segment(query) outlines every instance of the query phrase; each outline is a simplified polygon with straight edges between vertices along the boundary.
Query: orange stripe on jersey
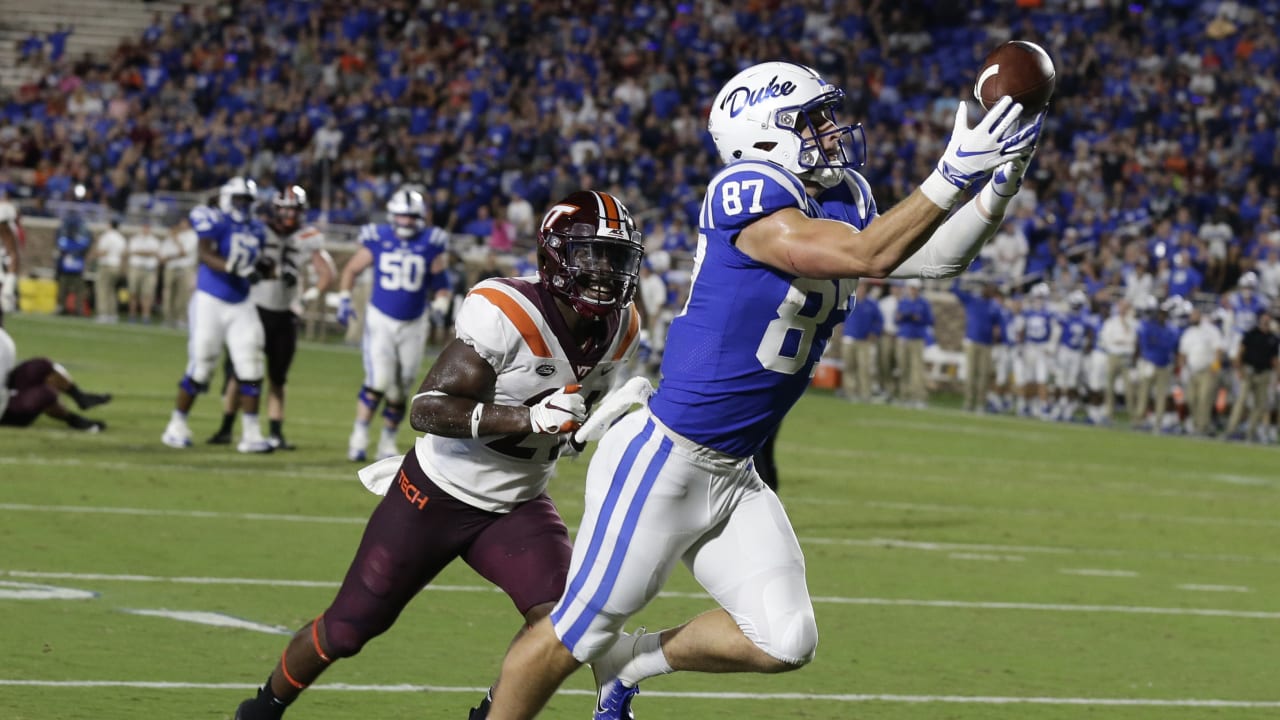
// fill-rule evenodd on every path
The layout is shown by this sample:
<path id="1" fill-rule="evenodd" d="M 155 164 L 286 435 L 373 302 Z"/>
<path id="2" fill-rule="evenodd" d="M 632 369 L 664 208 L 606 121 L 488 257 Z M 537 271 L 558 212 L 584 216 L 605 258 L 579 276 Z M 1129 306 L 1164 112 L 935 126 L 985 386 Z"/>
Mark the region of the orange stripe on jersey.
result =
<path id="1" fill-rule="evenodd" d="M 597 192 L 596 194 L 601 200 L 605 209 L 604 218 L 608 227 L 612 229 L 622 229 L 621 212 L 615 199 L 608 193 Z"/>
<path id="2" fill-rule="evenodd" d="M 549 358 L 553 356 L 537 325 L 520 304 L 502 291 L 492 288 L 479 288 L 471 290 L 471 294 L 477 294 L 485 298 L 501 310 L 521 334 L 533 354 L 538 357 Z"/>
<path id="3" fill-rule="evenodd" d="M 630 308 L 631 310 L 629 323 L 624 339 L 618 346 L 611 360 L 617 361 L 622 358 L 635 339 L 639 332 L 641 319 L 638 310 L 634 304 Z"/>

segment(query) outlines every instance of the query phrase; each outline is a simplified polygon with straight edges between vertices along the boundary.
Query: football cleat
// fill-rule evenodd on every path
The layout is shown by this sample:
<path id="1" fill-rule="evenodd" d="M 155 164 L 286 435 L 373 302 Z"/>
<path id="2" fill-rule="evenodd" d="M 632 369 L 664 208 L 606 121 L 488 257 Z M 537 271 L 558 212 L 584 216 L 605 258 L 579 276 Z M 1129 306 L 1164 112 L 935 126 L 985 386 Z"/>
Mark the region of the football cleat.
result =
<path id="1" fill-rule="evenodd" d="M 593 720 L 634 720 L 635 717 L 631 707 L 632 698 L 639 693 L 638 685 L 630 687 L 623 685 L 621 681 L 616 678 L 598 689 L 597 706 L 593 715 Z"/>
<path id="2" fill-rule="evenodd" d="M 212 436 L 207 440 L 207 444 L 220 445 L 228 445 L 232 443 L 231 433 L 228 431 L 219 431 Z"/>
<path id="3" fill-rule="evenodd" d="M 276 450 L 285 450 L 287 451 L 296 450 L 296 445 L 290 443 L 281 435 L 273 435 L 268 437 L 267 442 Z"/>
<path id="4" fill-rule="evenodd" d="M 349 447 L 347 456 L 349 460 L 355 462 L 365 462 L 367 459 L 367 454 L 365 449 L 361 448 Z"/>
<path id="5" fill-rule="evenodd" d="M 399 455 L 394 439 L 384 438 L 379 441 L 377 448 L 377 460 L 381 460 Z"/>
<path id="6" fill-rule="evenodd" d="M 79 408 L 85 410 L 111 402 L 112 394 L 81 393 L 78 397 L 74 398 Z"/>
<path id="7" fill-rule="evenodd" d="M 178 448 L 186 448 L 192 446 L 192 435 L 190 429 L 183 423 L 171 420 L 162 435 L 162 442 L 169 447 Z"/>
<path id="8" fill-rule="evenodd" d="M 469 710 L 468 720 L 486 720 L 492 703 L 491 696 L 492 690 L 482 700 L 478 707 L 473 708 Z"/>
<path id="9" fill-rule="evenodd" d="M 241 453 L 271 453 L 274 449 L 271 444 L 266 440 L 261 438 L 255 439 L 250 439 L 246 438 L 241 440 L 237 445 L 237 451 Z"/>

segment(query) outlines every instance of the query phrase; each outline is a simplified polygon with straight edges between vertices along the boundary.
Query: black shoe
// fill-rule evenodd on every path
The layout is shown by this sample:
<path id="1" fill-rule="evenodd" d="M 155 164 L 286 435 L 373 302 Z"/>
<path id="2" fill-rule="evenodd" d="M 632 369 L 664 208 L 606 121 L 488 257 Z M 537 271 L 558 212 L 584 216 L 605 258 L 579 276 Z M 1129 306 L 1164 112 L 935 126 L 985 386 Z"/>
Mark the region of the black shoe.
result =
<path id="1" fill-rule="evenodd" d="M 245 699 L 238 707 L 234 715 L 234 720 L 280 720 L 284 712 L 284 706 L 264 703 L 260 697 Z"/>
<path id="2" fill-rule="evenodd" d="M 207 441 L 208 444 L 217 445 L 228 445 L 232 443 L 231 433 L 228 431 L 220 431 L 211 436 Z"/>
<path id="3" fill-rule="evenodd" d="M 272 435 L 267 438 L 268 443 L 276 450 L 284 450 L 288 451 L 297 450 L 296 445 L 290 443 L 281 435 Z"/>
<path id="4" fill-rule="evenodd" d="M 71 428 L 91 433 L 97 433 L 106 429 L 106 423 L 102 421 L 89 419 L 78 415 L 73 415 L 66 421 Z"/>
<path id="5" fill-rule="evenodd" d="M 85 410 L 101 405 L 105 404 L 111 401 L 112 395 L 108 393 L 101 394 L 93 393 L 81 393 L 75 400 L 80 409 Z"/>
<path id="6" fill-rule="evenodd" d="M 468 716 L 468 720 L 486 720 L 488 716 L 492 701 L 492 689 L 482 700 L 478 707 L 471 709 Z"/>

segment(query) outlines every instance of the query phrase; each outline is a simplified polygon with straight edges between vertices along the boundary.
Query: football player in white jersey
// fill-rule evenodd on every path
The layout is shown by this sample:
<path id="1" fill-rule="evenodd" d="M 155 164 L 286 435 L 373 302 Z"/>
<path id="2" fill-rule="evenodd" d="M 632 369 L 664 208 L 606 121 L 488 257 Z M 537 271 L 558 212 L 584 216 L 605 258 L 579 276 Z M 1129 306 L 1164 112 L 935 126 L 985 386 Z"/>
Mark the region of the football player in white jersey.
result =
<path id="1" fill-rule="evenodd" d="M 265 336 L 265 350 L 268 385 L 268 441 L 274 449 L 292 450 L 296 447 L 283 436 L 286 381 L 297 347 L 299 316 L 294 307 L 301 301 L 322 296 L 337 275 L 333 260 L 324 247 L 324 236 L 314 225 L 304 224 L 308 203 L 306 191 L 302 187 L 294 185 L 276 193 L 271 202 L 271 210 L 266 223 L 267 239 L 263 256 L 274 272 L 251 287 L 250 298 L 255 303 Z M 224 412 L 222 426 L 208 441 L 212 444 L 229 444 L 237 410 L 236 403 L 239 387 L 228 363 L 228 380 L 224 392 Z M 304 261 L 316 275 L 316 284 L 299 296 L 299 280 L 304 271 Z"/>
<path id="2" fill-rule="evenodd" d="M 522 618 L 522 628 L 545 617 L 564 587 L 571 549 L 567 528 L 545 490 L 559 454 L 570 447 L 571 434 L 635 352 L 641 321 L 633 301 L 644 246 L 628 211 L 615 197 L 603 192 L 578 191 L 553 206 L 545 216 L 539 236 L 538 276 L 482 281 L 466 296 L 456 320 L 456 335 L 423 380 L 411 408 L 411 426 L 424 433 L 406 456 L 390 458 L 365 468 L 360 475 L 382 477 L 386 495 L 371 516 L 353 562 L 331 606 L 294 636 L 258 695 L 240 704 L 235 720 L 278 720 L 288 705 L 334 661 L 357 654 L 367 642 L 389 629 L 409 601 L 446 566 L 459 557 L 508 594 Z M 483 718 L 489 704 L 487 697 L 470 717 Z"/>
<path id="3" fill-rule="evenodd" d="M 3 313 L 15 311 L 19 278 L 21 274 L 21 258 L 17 241 L 19 229 L 17 207 L 7 198 L 0 198 L 0 327 L 3 327 Z"/>
<path id="4" fill-rule="evenodd" d="M 623 418 L 606 432 L 588 468 L 584 516 L 574 546 L 568 585 L 549 618 L 534 625 L 507 651 L 489 720 L 529 719 L 539 711 L 562 681 L 583 662 L 591 662 L 597 679 L 597 720 L 629 718 L 638 681 L 675 670 L 780 672 L 804 666 L 815 655 L 817 631 L 798 539 L 777 496 L 765 487 L 750 460 L 805 390 L 834 327 L 843 320 L 858 277 L 952 277 L 962 272 L 994 232 L 1019 185 L 1042 124 L 1038 116 L 1020 124 L 1021 108 L 1006 96 L 972 129 L 961 102 L 953 134 L 935 171 L 915 192 L 883 215 L 878 215 L 867 181 L 853 169 L 861 163 L 860 129 L 837 124 L 844 94 L 808 66 L 771 61 L 745 69 L 724 86 L 710 108 L 709 129 L 725 167 L 711 180 L 702 205 L 694 273 L 687 305 L 670 327 L 659 388 L 645 409 Z M 683 562 L 721 607 L 676 628 L 652 634 L 623 635 L 623 623 L 655 597 L 677 562 Z M 960 203 L 967 190 L 994 170 L 994 176 L 971 201 Z"/>
<path id="5" fill-rule="evenodd" d="M 358 275 L 371 266 L 374 274 L 371 294 L 364 318 L 362 344 L 365 378 L 357 399 L 355 423 L 348 444 L 348 458 L 353 461 L 365 461 L 369 424 L 379 404 L 385 399 L 383 428 L 377 448 L 378 460 L 397 455 L 396 434 L 405 413 L 408 391 L 418 374 L 429 329 L 428 305 L 433 296 L 448 296 L 450 292 L 445 271 L 448 263 L 448 232 L 428 225 L 426 204 L 421 193 L 407 188 L 396 191 L 387 203 L 388 224 L 363 226 L 359 238 L 361 246 L 343 267 L 340 282 L 338 321 L 345 326 L 355 315 L 349 294 Z"/>
<path id="6" fill-rule="evenodd" d="M 180 383 L 174 409 L 161 441 L 170 447 L 183 448 L 192 445 L 192 434 L 187 422 L 187 415 L 197 395 L 207 391 L 209 381 L 224 346 L 230 355 L 240 386 L 240 400 L 244 418 L 241 440 L 236 449 L 244 453 L 270 452 L 272 448 L 261 433 L 258 410 L 263 374 L 263 329 L 253 304 L 249 299 L 249 288 L 271 269 L 259 262 L 265 240 L 265 227 L 253 215 L 253 206 L 256 201 L 256 183 L 241 177 L 233 177 L 220 187 L 217 208 L 201 206 L 191 210 L 190 221 L 199 238 L 197 286 L 190 303 L 189 362 Z"/>

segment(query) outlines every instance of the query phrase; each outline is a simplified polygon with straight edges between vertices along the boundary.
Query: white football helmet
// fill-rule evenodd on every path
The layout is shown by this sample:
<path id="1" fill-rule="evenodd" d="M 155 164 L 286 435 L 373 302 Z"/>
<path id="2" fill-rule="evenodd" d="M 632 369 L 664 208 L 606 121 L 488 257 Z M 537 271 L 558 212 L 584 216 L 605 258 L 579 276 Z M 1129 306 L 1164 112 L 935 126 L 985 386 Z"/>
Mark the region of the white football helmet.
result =
<path id="1" fill-rule="evenodd" d="M 426 217 L 427 213 L 425 201 L 422 194 L 409 188 L 403 188 L 393 193 L 386 206 L 388 220 L 392 226 L 396 235 L 404 240 L 413 237 L 426 228 Z"/>
<path id="2" fill-rule="evenodd" d="M 707 126 L 723 162 L 751 159 L 773 162 L 803 178 L 830 188 L 842 180 L 844 168 L 859 168 L 865 160 L 865 142 L 861 125 L 843 126 L 835 118 L 845 96 L 842 90 L 824 81 L 813 68 L 789 62 L 766 62 L 757 64 L 738 73 L 721 88 L 711 108 Z"/>
<path id="3" fill-rule="evenodd" d="M 1078 310 L 1085 307 L 1088 302 L 1088 298 L 1086 294 L 1083 290 L 1077 289 L 1068 294 L 1067 301 L 1069 307 L 1074 310 Z"/>
<path id="4" fill-rule="evenodd" d="M 1258 277 L 1256 273 L 1252 271 L 1247 271 L 1241 275 L 1238 281 L 1238 286 L 1243 289 L 1248 288 L 1252 289 L 1258 287 Z"/>
<path id="5" fill-rule="evenodd" d="M 257 198 L 257 187 L 255 181 L 239 176 L 235 176 L 226 181 L 219 189 L 219 209 L 237 222 L 244 222 L 250 218 Z"/>

